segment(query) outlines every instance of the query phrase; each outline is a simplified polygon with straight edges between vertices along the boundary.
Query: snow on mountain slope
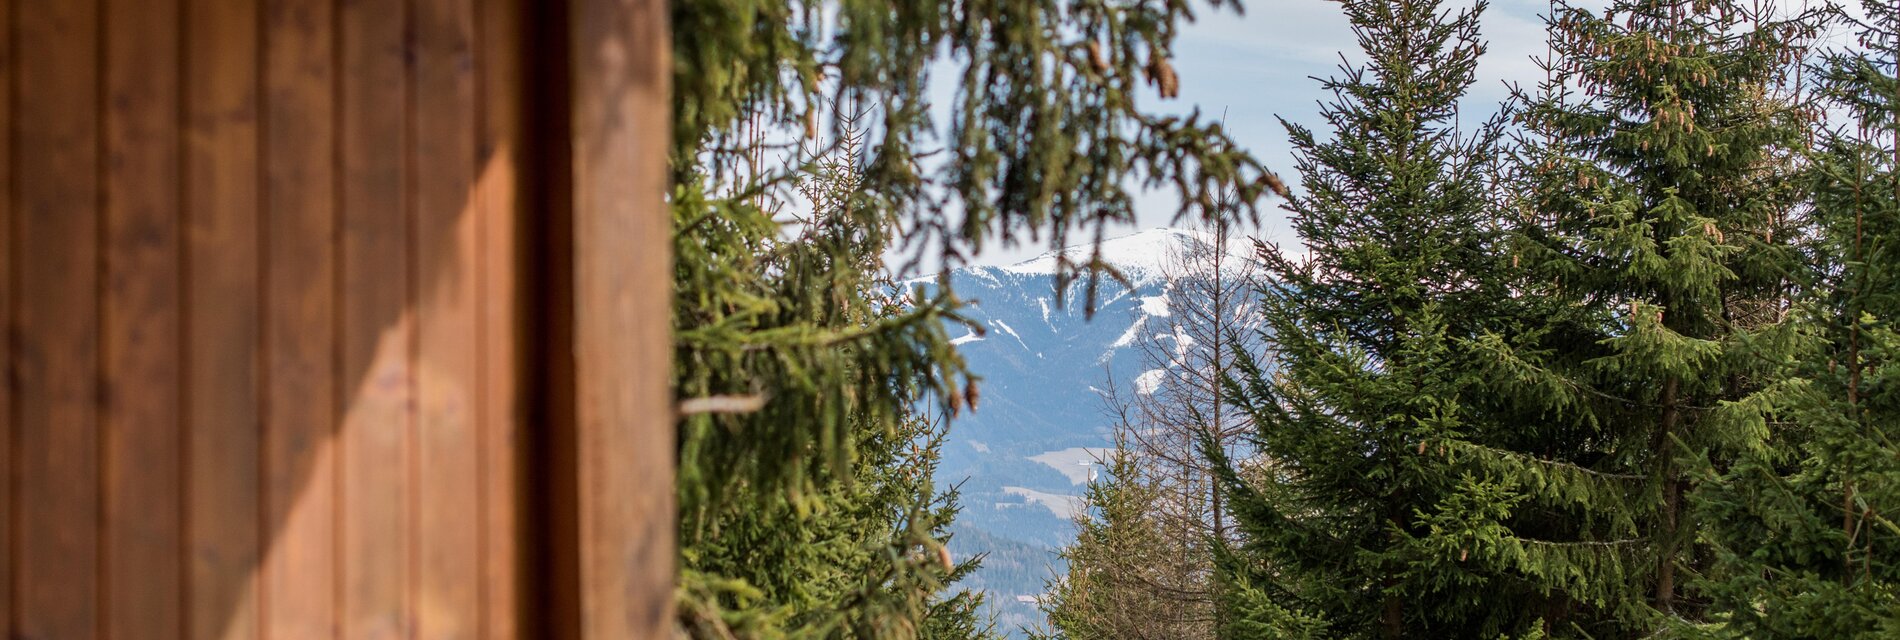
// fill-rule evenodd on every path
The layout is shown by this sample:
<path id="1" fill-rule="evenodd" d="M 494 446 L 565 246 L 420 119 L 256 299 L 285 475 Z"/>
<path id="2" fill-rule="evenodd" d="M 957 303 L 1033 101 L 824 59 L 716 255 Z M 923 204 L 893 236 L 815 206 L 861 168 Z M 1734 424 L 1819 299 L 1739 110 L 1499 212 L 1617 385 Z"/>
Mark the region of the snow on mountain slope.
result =
<path id="1" fill-rule="evenodd" d="M 1086 282 L 1070 282 L 1060 305 L 1055 287 L 1056 251 L 1010 266 L 972 266 L 951 271 L 948 278 L 959 297 L 971 303 L 964 315 L 986 330 L 981 338 L 960 327 L 951 328 L 957 347 L 980 380 L 982 406 L 953 420 L 937 479 L 940 485 L 960 485 L 963 508 L 957 527 L 975 532 L 952 540 L 952 548 L 959 556 L 998 551 L 981 545 L 1040 550 L 1042 558 L 997 560 L 1012 566 L 1027 562 L 1060 570 L 1054 549 L 1071 541 L 1076 531 L 1070 517 L 1095 457 L 1112 445 L 1112 424 L 1105 414 L 1101 391 L 1111 376 L 1122 394 L 1154 390 L 1164 372 L 1148 363 L 1143 348 L 1179 349 L 1182 341 L 1169 329 L 1169 275 L 1177 256 L 1207 236 L 1184 230 L 1152 229 L 1102 242 L 1102 258 L 1128 279 L 1132 289 L 1108 277 L 1098 284 L 1096 312 L 1091 320 L 1084 313 Z M 992 592 L 998 607 L 1034 609 L 1016 599 L 1041 592 L 1041 580 L 1003 580 L 982 570 L 972 582 Z M 1087 262 L 1093 247 L 1083 245 L 1062 250 L 1074 262 Z M 1230 255 L 1246 255 L 1251 245 L 1243 240 L 1229 246 Z M 935 277 L 911 282 L 934 287 Z"/>

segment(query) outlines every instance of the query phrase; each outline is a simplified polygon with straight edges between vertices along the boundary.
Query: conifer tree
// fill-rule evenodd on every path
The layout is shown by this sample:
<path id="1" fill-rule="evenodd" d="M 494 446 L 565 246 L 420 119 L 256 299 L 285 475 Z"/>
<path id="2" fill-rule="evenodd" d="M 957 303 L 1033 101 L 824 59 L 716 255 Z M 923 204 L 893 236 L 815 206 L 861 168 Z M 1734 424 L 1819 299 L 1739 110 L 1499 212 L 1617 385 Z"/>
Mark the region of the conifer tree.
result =
<path id="1" fill-rule="evenodd" d="M 1053 582 L 1056 604 L 1043 603 L 1058 630 L 1067 638 L 1160 637 L 1188 640 L 1213 637 L 1215 593 L 1212 572 L 1214 540 L 1228 538 L 1234 526 L 1200 443 L 1203 435 L 1231 450 L 1252 427 L 1245 414 L 1228 408 L 1221 379 L 1231 373 L 1240 351 L 1260 348 L 1254 260 L 1234 253 L 1239 239 L 1223 224 L 1209 231 L 1187 233 L 1161 264 L 1163 312 L 1144 322 L 1155 338 L 1139 343 L 1146 373 L 1132 381 L 1118 381 L 1110 374 L 1103 384 L 1105 409 L 1114 420 L 1118 445 L 1110 464 L 1115 468 L 1092 497 L 1091 510 L 1078 516 L 1079 539 L 1065 552 L 1071 577 Z M 1114 622 L 1085 623 L 1096 610 Z M 1140 575 L 1140 579 L 1109 579 L 1109 576 Z"/>
<path id="2" fill-rule="evenodd" d="M 682 628 L 697 637 L 922 638 L 981 638 L 993 635 L 977 610 L 982 596 L 946 587 L 976 567 L 976 558 L 954 563 L 947 550 L 949 524 L 958 510 L 955 491 L 937 491 L 933 479 L 946 426 L 929 418 L 920 398 L 928 375 L 868 369 L 857 350 L 905 341 L 927 341 L 936 335 L 904 323 L 931 321 L 944 307 L 914 309 L 891 282 L 879 252 L 887 239 L 875 229 L 855 229 L 845 213 L 862 194 L 860 115 L 847 117 L 838 145 L 808 152 L 795 185 L 806 211 L 802 214 L 761 197 L 756 200 L 797 229 L 788 236 L 776 234 L 756 238 L 757 266 L 766 274 L 794 278 L 804 269 L 825 268 L 830 280 L 817 299 L 799 299 L 780 289 L 781 313 L 802 319 L 808 331 L 866 336 L 861 340 L 838 340 L 845 368 L 830 378 L 776 380 L 782 390 L 808 384 L 812 392 L 824 392 L 822 385 L 869 385 L 910 403 L 895 408 L 819 395 L 813 400 L 844 405 L 835 419 L 847 450 L 827 453 L 812 443 L 796 455 L 848 455 L 849 464 L 816 466 L 794 494 L 754 493 L 756 484 L 731 486 L 698 502 L 700 509 L 687 515 L 682 538 Z M 762 391 L 750 396 L 724 396 L 696 411 L 714 415 L 731 410 L 717 404 L 754 404 L 738 410 L 771 415 Z M 955 361 L 928 365 L 950 370 Z M 784 282 L 766 277 L 760 285 Z"/>
<path id="3" fill-rule="evenodd" d="M 1492 425 L 1468 406 L 1477 384 L 1467 343 L 1507 315 L 1493 257 L 1499 235 L 1492 217 L 1488 163 L 1499 136 L 1495 120 L 1461 132 L 1456 113 L 1484 47 L 1477 29 L 1484 3 L 1453 12 L 1436 0 L 1350 0 L 1341 3 L 1368 61 L 1322 84 L 1335 98 L 1323 110 L 1330 138 L 1288 123 L 1304 191 L 1287 202 L 1306 255 L 1297 261 L 1268 246 L 1259 251 L 1267 270 L 1262 302 L 1271 358 L 1243 357 L 1229 392 L 1257 426 L 1249 465 L 1265 479 L 1249 483 L 1221 447 L 1204 444 L 1231 497 L 1242 540 L 1237 548 L 1219 551 L 1223 633 L 1228 637 L 1496 637 L 1529 629 L 1537 587 L 1491 570 L 1490 558 L 1471 558 L 1470 527 L 1454 526 L 1509 506 L 1507 488 L 1454 461 L 1443 449 L 1447 442 L 1490 437 Z"/>
<path id="4" fill-rule="evenodd" d="M 1089 483 L 1076 518 L 1078 538 L 1061 552 L 1067 572 L 1049 581 L 1039 604 L 1050 627 L 1032 636 L 1049 640 L 1171 639 L 1184 637 L 1183 608 L 1171 586 L 1178 584 L 1180 576 L 1173 568 L 1182 551 L 1168 535 L 1162 502 L 1168 499 L 1122 431 L 1118 431 L 1116 445 L 1102 461 L 1103 473 Z"/>
<path id="5" fill-rule="evenodd" d="M 1103 408 L 1114 424 L 1115 446 L 1102 462 L 1106 473 L 1092 480 L 1077 517 L 1078 538 L 1061 552 L 1068 571 L 1049 582 L 1041 606 L 1052 628 L 1050 638 L 1167 638 L 1181 640 L 1215 637 L 1215 585 L 1212 574 L 1215 540 L 1228 537 L 1214 474 L 1199 449 L 1202 436 L 1224 446 L 1233 445 L 1250 425 L 1224 405 L 1220 380 L 1234 365 L 1237 350 L 1256 344 L 1258 323 L 1255 317 L 1251 260 L 1230 254 L 1227 233 L 1219 231 L 1191 239 L 1163 264 L 1168 312 L 1158 334 L 1169 338 L 1142 347 L 1149 371 L 1129 389 L 1109 374 L 1103 384 Z"/>
<path id="6" fill-rule="evenodd" d="M 1900 10 L 1884 2 L 1869 2 L 1859 49 L 1830 56 L 1817 69 L 1821 93 L 1849 117 L 1847 128 L 1825 133 L 1806 175 L 1812 194 L 1809 277 L 1793 316 L 1800 329 L 1800 351 L 1780 373 L 1789 389 L 1762 413 L 1774 423 L 1761 445 L 1741 452 L 1731 467 L 1703 466 L 1703 486 L 1691 497 L 1714 552 L 1714 563 L 1698 586 L 1710 595 L 1713 623 L 1700 630 L 1713 637 L 1760 638 L 1871 638 L 1900 636 L 1900 494 L 1900 342 L 1895 323 L 1900 314 L 1900 138 L 1900 96 L 1894 70 L 1900 43 Z"/>
<path id="7" fill-rule="evenodd" d="M 1123 395 L 1110 379 L 1107 386 L 1117 398 L 1130 400 L 1128 440 L 1148 466 L 1159 466 L 1173 495 L 1170 528 L 1181 532 L 1183 546 L 1196 548 L 1198 559 L 1188 564 L 1203 583 L 1211 555 L 1201 548 L 1208 539 L 1227 538 L 1233 527 L 1220 489 L 1198 447 L 1203 434 L 1231 451 L 1252 428 L 1247 415 L 1229 408 L 1222 379 L 1232 374 L 1240 352 L 1258 353 L 1264 346 L 1256 294 L 1259 266 L 1249 251 L 1238 248 L 1251 243 L 1225 224 L 1189 233 L 1160 266 L 1166 311 L 1148 322 L 1156 339 L 1139 342 L 1145 377 L 1134 381 L 1133 395 Z M 1204 584 L 1191 588 L 1198 603 L 1209 595 Z"/>
<path id="8" fill-rule="evenodd" d="M 890 457 L 883 448 L 902 441 L 924 402 L 952 412 L 977 404 L 975 380 L 950 346 L 943 324 L 956 321 L 956 299 L 946 280 L 931 297 L 888 304 L 870 295 L 918 264 L 955 266 L 985 246 L 1043 240 L 1062 245 L 1133 219 L 1134 188 L 1173 185 L 1186 203 L 1210 202 L 1214 193 L 1236 192 L 1248 203 L 1278 183 L 1213 124 L 1192 116 L 1154 116 L 1143 103 L 1179 91 L 1170 58 L 1177 25 L 1190 18 L 1191 4 L 1086 0 L 1058 3 L 904 1 L 876 3 L 682 0 L 670 4 L 674 46 L 672 168 L 675 388 L 680 400 L 678 487 L 683 570 L 678 608 L 682 629 L 698 637 L 901 637 L 976 630 L 982 625 L 936 613 L 968 608 L 969 597 L 938 595 L 957 572 L 940 561 L 942 496 L 923 486 L 899 491 L 897 520 L 853 518 L 842 511 L 885 467 L 917 464 L 915 456 Z M 781 164 L 766 161 L 797 140 L 844 139 L 845 117 L 877 105 L 850 188 L 827 195 L 826 215 L 788 238 L 776 208 L 791 184 L 814 170 L 803 156 Z M 802 580 L 827 573 L 809 545 L 775 556 L 765 547 L 734 547 L 733 540 L 798 540 L 821 530 L 863 533 L 848 562 L 871 571 L 848 581 Z M 939 71 L 962 77 L 946 123 L 933 122 L 928 89 Z M 1059 292 L 1077 276 L 1096 281 L 1097 259 L 1059 264 Z M 881 258 L 900 252 L 910 264 L 891 269 Z"/>
<path id="9" fill-rule="evenodd" d="M 1517 331 L 1487 338 L 1489 374 L 1521 414 L 1541 416 L 1540 435 L 1559 448 L 1528 464 L 1575 469 L 1520 494 L 1531 504 L 1573 503 L 1546 531 L 1553 544 L 1529 546 L 1523 569 L 1528 575 L 1583 575 L 1547 616 L 1554 629 L 1576 628 L 1596 637 L 1634 637 L 1707 615 L 1707 594 L 1685 588 L 1686 577 L 1708 570 L 1707 549 L 1696 542 L 1697 521 L 1683 499 L 1693 484 L 1692 460 L 1726 461 L 1764 441 L 1768 428 L 1757 410 L 1783 390 L 1774 369 L 1787 355 L 1786 296 L 1800 264 L 1794 243 L 1801 190 L 1794 178 L 1811 117 L 1790 87 L 1793 73 L 1818 24 L 1811 12 L 1779 18 L 1730 0 L 1620 0 L 1601 13 L 1558 3 L 1551 14 L 1549 78 L 1518 112 L 1527 135 L 1519 156 L 1513 261 L 1518 292 L 1531 301 Z M 1585 506 L 1611 507 L 1591 517 Z"/>

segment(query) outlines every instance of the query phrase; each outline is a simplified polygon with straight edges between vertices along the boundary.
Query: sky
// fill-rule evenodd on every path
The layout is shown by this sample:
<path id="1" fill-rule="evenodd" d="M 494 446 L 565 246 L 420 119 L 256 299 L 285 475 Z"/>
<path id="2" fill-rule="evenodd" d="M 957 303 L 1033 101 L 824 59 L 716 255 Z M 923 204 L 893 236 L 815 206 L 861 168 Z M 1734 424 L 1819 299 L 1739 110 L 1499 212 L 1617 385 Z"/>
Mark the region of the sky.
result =
<path id="1" fill-rule="evenodd" d="M 1286 133 L 1276 115 L 1323 132 L 1319 101 L 1330 97 L 1313 77 L 1337 76 L 1342 54 L 1355 63 L 1362 59 L 1350 26 L 1336 3 L 1330 0 L 1250 0 L 1243 16 L 1228 8 L 1213 10 L 1197 3 L 1197 20 L 1181 32 L 1172 61 L 1180 79 L 1180 97 L 1163 101 L 1151 92 L 1144 96 L 1146 108 L 1165 113 L 1186 113 L 1198 108 L 1205 118 L 1222 118 L 1234 139 L 1291 184 L 1297 183 Z M 1490 43 L 1478 66 L 1478 77 L 1465 101 L 1469 113 L 1463 117 L 1473 122 L 1490 115 L 1507 94 L 1504 79 L 1515 79 L 1529 85 L 1543 76 L 1530 57 L 1546 54 L 1541 16 L 1549 8 L 1544 0 L 1494 0 L 1481 18 L 1482 36 Z M 1110 233 L 1111 237 L 1141 229 L 1170 226 L 1177 201 L 1166 191 L 1149 191 L 1138 196 L 1138 223 Z M 1011 264 L 1048 251 L 1046 246 L 991 247 L 974 260 L 979 264 Z M 1262 228 L 1249 231 L 1270 240 L 1291 241 L 1284 211 L 1274 204 L 1262 207 Z M 1454 0 L 1446 3 L 1447 9 L 1462 6 Z"/>
<path id="2" fill-rule="evenodd" d="M 1147 107 L 1159 112 L 1184 113 L 1198 108 L 1205 117 L 1218 118 L 1225 112 L 1226 126 L 1236 141 L 1291 185 L 1298 185 L 1286 132 L 1276 115 L 1326 134 L 1318 102 L 1330 97 L 1314 78 L 1338 76 L 1342 56 L 1355 63 L 1363 59 L 1351 28 L 1337 4 L 1330 0 L 1246 0 L 1244 16 L 1228 8 L 1212 10 L 1196 2 L 1197 18 L 1178 38 L 1173 62 L 1180 79 L 1180 97 L 1164 102 L 1152 93 L 1145 95 Z M 1475 123 L 1493 114 L 1508 94 L 1507 80 L 1532 88 L 1544 75 L 1533 59 L 1548 55 L 1542 16 L 1550 11 L 1547 0 L 1493 0 L 1481 16 L 1481 36 L 1488 44 L 1477 69 L 1477 77 L 1463 103 L 1462 122 Z M 1177 201 L 1164 191 L 1140 194 L 1137 223 L 1122 230 L 1111 230 L 1110 237 L 1146 228 L 1170 226 Z M 1277 202 L 1262 207 L 1262 227 L 1249 233 L 1287 245 L 1297 245 Z M 991 247 L 973 260 L 978 264 L 1009 265 L 1045 252 L 1049 246 Z M 1608 4 L 1607 0 L 1576 0 L 1572 5 L 1596 10 Z M 1448 11 L 1469 5 L 1457 0 L 1446 1 Z"/>

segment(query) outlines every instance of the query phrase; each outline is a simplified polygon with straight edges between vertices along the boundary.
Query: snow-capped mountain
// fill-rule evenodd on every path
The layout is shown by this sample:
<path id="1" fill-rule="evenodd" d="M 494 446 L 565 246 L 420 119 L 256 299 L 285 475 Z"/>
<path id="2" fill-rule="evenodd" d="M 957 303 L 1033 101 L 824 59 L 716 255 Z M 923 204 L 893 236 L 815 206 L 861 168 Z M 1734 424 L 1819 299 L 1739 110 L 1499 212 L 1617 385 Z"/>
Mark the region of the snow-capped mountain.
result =
<path id="1" fill-rule="evenodd" d="M 938 473 L 939 485 L 960 484 L 963 509 L 952 548 L 959 555 L 991 553 L 973 583 L 989 591 L 1001 614 L 1000 628 L 1011 629 L 1035 614 L 1033 601 L 1050 569 L 1060 563 L 1053 550 L 1072 541 L 1075 531 L 1071 518 L 1098 455 L 1112 443 L 1112 428 L 1101 393 L 1111 375 L 1123 394 L 1152 391 L 1161 370 L 1151 370 L 1143 346 L 1177 347 L 1169 322 L 1169 276 L 1183 272 L 1178 256 L 1208 242 L 1206 235 L 1184 230 L 1153 229 L 1102 242 L 1103 258 L 1129 279 L 1132 289 L 1106 277 L 1099 285 L 1093 319 L 1084 314 L 1086 283 L 1072 282 L 1059 305 L 1055 283 L 1055 252 L 1012 265 L 964 267 L 950 272 L 950 285 L 969 305 L 964 315 L 985 328 L 981 335 L 956 326 L 951 334 L 979 381 L 981 406 L 953 420 Z M 1093 247 L 1086 245 L 1065 249 L 1072 261 L 1087 261 Z M 1245 240 L 1230 245 L 1229 255 L 1246 255 Z"/>

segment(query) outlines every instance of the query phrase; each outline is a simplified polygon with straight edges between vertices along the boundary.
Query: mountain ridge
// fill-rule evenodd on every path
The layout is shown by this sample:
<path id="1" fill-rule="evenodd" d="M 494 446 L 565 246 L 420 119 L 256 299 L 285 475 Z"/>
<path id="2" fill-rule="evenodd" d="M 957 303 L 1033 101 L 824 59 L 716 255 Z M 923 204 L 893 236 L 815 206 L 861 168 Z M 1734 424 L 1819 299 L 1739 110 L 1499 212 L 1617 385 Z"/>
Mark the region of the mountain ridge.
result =
<path id="1" fill-rule="evenodd" d="M 1072 541 L 1076 531 L 1072 520 L 1098 455 L 1113 443 L 1113 423 L 1104 412 L 1103 389 L 1112 379 L 1120 392 L 1151 393 L 1164 370 L 1152 369 L 1143 347 L 1182 344 L 1167 328 L 1171 277 L 1193 272 L 1181 266 L 1176 256 L 1212 241 L 1208 233 L 1158 227 L 1102 241 L 1101 259 L 1121 273 L 1127 282 L 1107 277 L 1098 283 L 1093 315 L 1085 312 L 1086 281 L 1068 282 L 1058 305 L 1055 272 L 1060 253 L 1077 262 L 1088 261 L 1096 247 L 1085 244 L 1052 251 L 1011 265 L 962 267 L 945 274 L 910 280 L 904 284 L 934 288 L 944 278 L 967 304 L 962 315 L 983 329 L 982 334 L 951 324 L 953 341 L 979 381 L 982 406 L 951 421 L 937 482 L 959 486 L 963 508 L 950 549 L 961 557 L 979 553 L 993 554 L 969 585 L 988 592 L 1001 629 L 1012 630 L 1041 620 L 1033 602 L 1044 586 L 1026 566 L 1062 570 L 1056 549 Z M 1229 254 L 1250 242 L 1229 242 Z"/>

